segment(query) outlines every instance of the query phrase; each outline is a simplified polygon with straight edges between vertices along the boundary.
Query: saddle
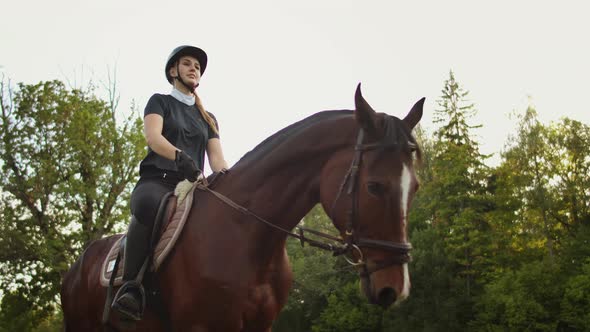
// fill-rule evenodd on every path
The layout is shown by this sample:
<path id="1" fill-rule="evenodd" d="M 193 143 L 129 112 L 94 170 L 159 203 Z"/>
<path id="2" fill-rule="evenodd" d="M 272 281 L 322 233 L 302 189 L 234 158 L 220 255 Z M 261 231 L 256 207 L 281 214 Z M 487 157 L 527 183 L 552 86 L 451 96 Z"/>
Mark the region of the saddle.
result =
<path id="1" fill-rule="evenodd" d="M 162 264 L 174 246 L 181 233 L 187 218 L 194 199 L 194 193 L 197 182 L 193 183 L 186 181 L 179 183 L 174 192 L 165 195 L 160 205 L 157 215 L 161 218 L 155 221 L 155 225 L 152 238 L 158 240 L 151 243 L 155 243 L 152 258 L 150 265 L 151 271 L 157 271 L 158 267 Z M 122 278 L 125 257 L 124 253 L 126 234 L 123 234 L 114 242 L 110 249 L 108 254 L 102 264 L 100 275 L 100 282 L 103 287 L 108 287 L 112 274 L 115 273 L 115 277 L 113 286 L 120 286 L 123 282 Z M 120 261 L 116 263 L 119 252 L 121 254 Z"/>

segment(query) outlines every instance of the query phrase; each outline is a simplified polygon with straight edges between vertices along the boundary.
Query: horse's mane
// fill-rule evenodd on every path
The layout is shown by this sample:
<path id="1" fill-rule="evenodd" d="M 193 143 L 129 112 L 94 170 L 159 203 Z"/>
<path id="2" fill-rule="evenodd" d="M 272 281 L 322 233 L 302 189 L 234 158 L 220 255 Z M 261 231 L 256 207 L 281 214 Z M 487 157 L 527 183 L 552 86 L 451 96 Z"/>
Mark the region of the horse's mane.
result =
<path id="1" fill-rule="evenodd" d="M 288 139 L 316 124 L 324 121 L 337 119 L 352 115 L 354 111 L 350 110 L 335 110 L 331 111 L 324 111 L 316 113 L 290 125 L 284 128 L 267 138 L 256 146 L 254 149 L 246 153 L 236 164 L 236 166 L 258 160 L 265 156 Z M 390 115 L 384 114 L 384 135 L 382 139 L 386 142 L 397 144 L 401 148 L 407 148 L 410 143 L 418 145 L 410 130 L 403 123 L 403 121 L 398 118 Z M 417 149 L 418 159 L 421 151 Z"/>
<path id="2" fill-rule="evenodd" d="M 289 138 L 302 131 L 320 122 L 352 115 L 354 111 L 348 110 L 334 110 L 332 111 L 324 111 L 316 113 L 290 125 L 284 128 L 267 138 L 256 146 L 255 148 L 245 154 L 236 164 L 236 166 L 256 160 L 259 160 L 275 148 L 285 142 Z"/>

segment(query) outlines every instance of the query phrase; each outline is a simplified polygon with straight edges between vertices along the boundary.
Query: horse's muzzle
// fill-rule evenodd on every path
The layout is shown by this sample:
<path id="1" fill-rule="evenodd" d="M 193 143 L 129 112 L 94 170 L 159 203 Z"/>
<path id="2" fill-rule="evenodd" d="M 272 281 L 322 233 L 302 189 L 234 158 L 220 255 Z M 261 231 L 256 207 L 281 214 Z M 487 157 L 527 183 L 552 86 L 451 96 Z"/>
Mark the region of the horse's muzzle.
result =
<path id="1" fill-rule="evenodd" d="M 382 289 L 381 289 L 378 294 L 376 300 L 376 304 L 384 308 L 387 308 L 396 302 L 397 296 L 395 289 L 391 287 L 386 287 Z"/>

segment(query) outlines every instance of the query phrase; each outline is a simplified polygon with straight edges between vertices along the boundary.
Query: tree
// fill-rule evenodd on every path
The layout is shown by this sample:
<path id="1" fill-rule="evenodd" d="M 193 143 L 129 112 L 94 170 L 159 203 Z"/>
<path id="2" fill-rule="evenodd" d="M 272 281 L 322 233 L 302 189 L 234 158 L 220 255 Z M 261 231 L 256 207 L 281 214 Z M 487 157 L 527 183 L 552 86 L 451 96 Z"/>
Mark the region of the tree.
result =
<path id="1" fill-rule="evenodd" d="M 561 304 L 561 320 L 572 330 L 587 331 L 590 327 L 590 259 L 588 259 L 581 265 L 582 273 L 574 276 L 567 281 L 563 298 Z"/>
<path id="2" fill-rule="evenodd" d="M 1 109 L 0 124 L 0 163 L 4 175 L 0 180 L 0 207 L 3 218 L 0 228 L 0 285 L 4 289 L 25 294 L 30 308 L 47 314 L 52 312 L 63 274 L 88 243 L 114 231 L 117 225 L 128 219 L 128 199 L 132 184 L 137 178 L 136 168 L 144 151 L 141 121 L 134 112 L 121 124 L 115 123 L 114 111 L 105 102 L 92 95 L 92 91 L 69 90 L 59 80 L 30 85 L 20 84 L 16 90 L 3 81 L 0 92 Z"/>
<path id="3" fill-rule="evenodd" d="M 490 253 L 489 225 L 484 215 L 490 208 L 491 204 L 486 185 L 488 170 L 484 163 L 487 157 L 479 152 L 479 144 L 473 139 L 471 130 L 482 126 L 468 124 L 469 120 L 476 112 L 473 104 L 467 101 L 468 91 L 465 91 L 455 79 L 452 70 L 442 90 L 442 96 L 438 103 L 440 108 L 436 112 L 435 122 L 442 124 L 435 134 L 437 139 L 432 167 L 433 171 L 433 181 L 428 184 L 433 197 L 429 200 L 433 203 L 434 222 L 440 231 L 440 235 L 444 238 L 446 251 L 457 266 L 457 276 L 464 280 L 465 293 L 467 297 L 471 296 L 475 279 L 483 273 L 488 263 L 486 258 Z"/>
<path id="4" fill-rule="evenodd" d="M 588 216 L 590 144 L 588 127 L 576 121 L 567 118 L 548 126 L 541 123 L 534 108 L 530 105 L 520 117 L 517 135 L 511 137 L 501 164 L 493 172 L 493 179 L 489 183 L 489 190 L 494 193 L 494 210 L 488 214 L 492 227 L 500 231 L 495 233 L 500 239 L 499 258 L 492 263 L 496 265 L 483 294 L 477 299 L 477 317 L 472 323 L 474 329 L 484 331 L 509 329 L 516 331 L 528 331 L 583 330 L 588 295 L 586 259 L 590 254 L 590 229 L 587 225 Z"/>
<path id="5" fill-rule="evenodd" d="M 547 139 L 546 127 L 538 121 L 536 110 L 530 106 L 520 118 L 518 132 L 509 149 L 503 153 L 506 165 L 520 171 L 514 175 L 515 184 L 514 189 L 521 199 L 522 206 L 516 214 L 522 226 L 521 232 L 526 235 L 525 246 L 541 241 L 544 245 L 548 256 L 554 258 L 554 242 L 555 222 L 550 215 L 551 206 L 554 202 L 550 199 L 549 190 L 549 184 L 551 177 L 548 166 L 552 161 L 550 154 L 550 149 Z"/>
<path id="6" fill-rule="evenodd" d="M 383 310 L 377 306 L 368 304 L 366 300 L 360 294 L 358 282 L 350 282 L 345 285 L 328 296 L 328 305 L 322 312 L 319 318 L 316 320 L 312 329 L 313 332 L 330 332 L 334 331 L 351 332 L 370 332 L 381 331 Z"/>
<path id="7" fill-rule="evenodd" d="M 547 211 L 554 220 L 567 230 L 578 225 L 583 224 L 590 226 L 590 127 L 578 121 L 565 118 L 559 122 L 550 126 L 545 133 L 549 152 L 547 158 L 549 162 L 546 167 L 553 184 L 549 186 L 549 196 L 555 201 L 554 210 Z"/>
<path id="8" fill-rule="evenodd" d="M 481 297 L 477 305 L 477 318 L 471 324 L 472 329 L 476 331 L 556 331 L 559 323 L 560 306 L 563 290 L 559 285 L 564 282 L 564 276 L 560 272 L 559 266 L 550 260 L 536 261 L 525 264 L 516 271 L 507 271 L 497 279 L 486 286 L 486 292 Z"/>
<path id="9" fill-rule="evenodd" d="M 447 253 L 446 244 L 440 229 L 433 225 L 426 228 L 414 230 L 411 235 L 412 242 L 414 249 L 412 253 L 412 261 L 410 265 L 410 276 L 412 287 L 409 298 L 396 308 L 390 309 L 386 316 L 387 320 L 383 331 L 423 331 L 427 332 L 446 331 L 462 331 L 470 317 L 470 303 L 467 298 L 464 283 L 456 274 L 456 265 Z"/>
<path id="10" fill-rule="evenodd" d="M 0 308 L 0 332 L 19 331 L 28 331 L 32 329 L 36 321 L 39 321 L 39 317 L 35 317 L 36 312 L 31 309 L 31 301 L 27 300 L 23 295 L 16 292 L 10 292 L 3 295 L 3 299 Z"/>
<path id="11" fill-rule="evenodd" d="M 473 303 L 483 287 L 483 277 L 490 268 L 492 253 L 491 229 L 486 217 L 493 205 L 487 186 L 488 168 L 482 163 L 487 157 L 479 152 L 479 146 L 471 131 L 479 126 L 469 125 L 469 118 L 475 114 L 475 106 L 467 101 L 468 94 L 455 79 L 454 74 L 450 72 L 449 78 L 445 83 L 435 116 L 435 121 L 439 126 L 432 139 L 420 130 L 416 134 L 423 150 L 423 166 L 417 173 L 421 185 L 410 211 L 410 238 L 415 249 L 412 253 L 413 261 L 410 265 L 412 287 L 411 296 L 390 316 L 388 326 L 402 330 L 436 331 L 443 330 L 463 330 L 474 316 Z"/>

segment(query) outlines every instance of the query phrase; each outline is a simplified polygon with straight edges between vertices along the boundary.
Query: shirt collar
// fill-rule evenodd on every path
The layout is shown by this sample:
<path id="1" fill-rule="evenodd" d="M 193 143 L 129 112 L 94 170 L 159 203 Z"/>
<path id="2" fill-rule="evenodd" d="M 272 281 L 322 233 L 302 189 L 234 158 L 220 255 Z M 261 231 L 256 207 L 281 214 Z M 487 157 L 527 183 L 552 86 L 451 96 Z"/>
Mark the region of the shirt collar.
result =
<path id="1" fill-rule="evenodd" d="M 174 87 L 173 88 L 170 94 L 176 99 L 181 102 L 189 106 L 191 106 L 195 104 L 195 97 L 192 95 L 186 95 Z"/>

